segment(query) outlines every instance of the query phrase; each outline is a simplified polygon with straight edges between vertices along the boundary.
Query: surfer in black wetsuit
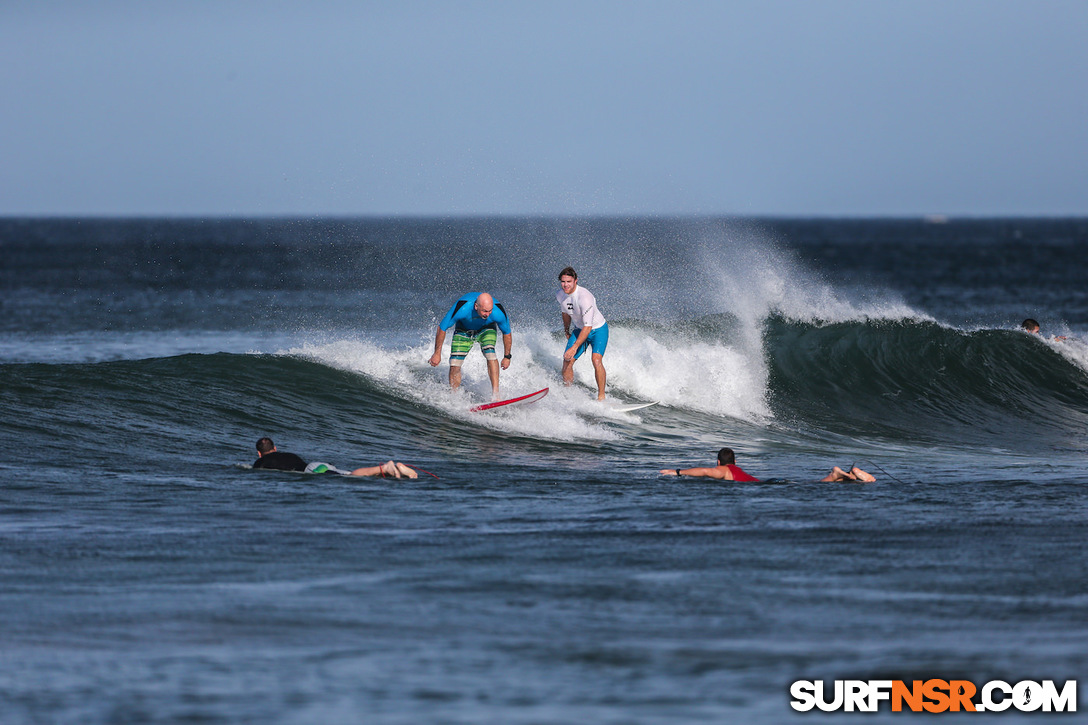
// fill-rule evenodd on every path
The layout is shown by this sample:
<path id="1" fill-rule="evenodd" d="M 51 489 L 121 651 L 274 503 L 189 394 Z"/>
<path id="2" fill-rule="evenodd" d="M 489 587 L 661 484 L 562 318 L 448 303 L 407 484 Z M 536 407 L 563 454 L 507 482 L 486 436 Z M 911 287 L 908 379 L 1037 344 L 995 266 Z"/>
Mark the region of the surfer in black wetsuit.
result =
<path id="1" fill-rule="evenodd" d="M 346 473 L 326 464 L 315 464 L 312 468 L 300 457 L 292 453 L 278 451 L 273 441 L 267 437 L 263 437 L 255 443 L 259 456 L 253 465 L 253 469 L 264 469 L 303 472 L 323 472 Z M 363 467 L 350 471 L 351 476 L 379 476 L 418 478 L 416 473 L 411 467 L 391 460 L 379 466 Z"/>
<path id="2" fill-rule="evenodd" d="M 278 451 L 273 441 L 266 436 L 257 441 L 256 448 L 260 457 L 253 464 L 253 469 L 264 469 L 305 472 L 307 464 L 301 457 L 292 453 Z"/>

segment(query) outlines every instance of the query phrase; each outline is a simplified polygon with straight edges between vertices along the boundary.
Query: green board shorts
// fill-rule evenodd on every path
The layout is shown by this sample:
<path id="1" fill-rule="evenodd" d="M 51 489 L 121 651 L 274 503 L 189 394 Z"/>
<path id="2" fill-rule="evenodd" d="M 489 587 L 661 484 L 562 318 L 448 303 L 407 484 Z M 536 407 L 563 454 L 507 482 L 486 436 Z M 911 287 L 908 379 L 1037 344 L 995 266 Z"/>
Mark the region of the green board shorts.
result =
<path id="1" fill-rule="evenodd" d="M 450 365 L 456 367 L 462 365 L 466 356 L 471 350 L 474 344 L 478 342 L 486 360 L 497 360 L 495 349 L 497 338 L 497 330 L 494 326 L 477 331 L 459 329 L 454 332 L 451 343 Z"/>

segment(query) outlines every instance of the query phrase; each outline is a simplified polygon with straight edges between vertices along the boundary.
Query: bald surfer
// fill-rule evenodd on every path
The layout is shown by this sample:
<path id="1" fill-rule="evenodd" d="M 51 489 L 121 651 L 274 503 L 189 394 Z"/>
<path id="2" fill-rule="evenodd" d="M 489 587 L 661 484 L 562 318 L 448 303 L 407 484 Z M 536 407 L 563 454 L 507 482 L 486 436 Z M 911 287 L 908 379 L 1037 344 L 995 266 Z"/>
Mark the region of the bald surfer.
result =
<path id="1" fill-rule="evenodd" d="M 441 363 L 442 347 L 448 330 L 452 327 L 454 331 L 451 342 L 449 380 L 452 390 L 459 388 L 461 381 L 461 366 L 474 345 L 478 343 L 487 363 L 487 368 L 492 388 L 493 399 L 498 400 L 500 365 L 503 370 L 507 370 L 511 362 L 512 335 L 509 319 L 502 305 L 486 292 L 466 294 L 455 302 L 439 324 L 436 333 L 433 354 L 428 361 L 433 368 Z M 499 331 L 503 334 L 504 355 L 500 364 L 495 349 Z"/>

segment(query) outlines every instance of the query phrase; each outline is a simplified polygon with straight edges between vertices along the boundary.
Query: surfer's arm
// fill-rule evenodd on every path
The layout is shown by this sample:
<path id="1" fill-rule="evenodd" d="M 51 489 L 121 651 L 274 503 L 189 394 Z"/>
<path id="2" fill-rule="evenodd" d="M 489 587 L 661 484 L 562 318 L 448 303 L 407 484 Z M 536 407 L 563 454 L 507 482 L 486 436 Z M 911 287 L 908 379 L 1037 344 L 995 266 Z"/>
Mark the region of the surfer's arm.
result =
<path id="1" fill-rule="evenodd" d="M 717 467 L 708 468 L 704 467 L 695 467 L 697 468 L 679 469 L 662 469 L 660 473 L 666 475 L 686 476 L 697 477 L 707 477 L 722 480 L 733 480 L 732 474 L 728 469 L 724 469 Z"/>
<path id="2" fill-rule="evenodd" d="M 562 315 L 564 332 L 569 339 L 570 333 L 570 327 L 572 320 L 571 316 L 564 312 Z"/>
<path id="3" fill-rule="evenodd" d="M 506 333 L 502 336 L 504 348 L 504 356 L 501 362 L 501 366 L 503 370 L 507 370 L 511 362 L 512 340 L 512 334 Z"/>
<path id="4" fill-rule="evenodd" d="M 435 340 L 434 351 L 429 361 L 430 366 L 437 366 L 441 361 L 441 349 L 447 332 L 439 326 L 436 333 Z"/>

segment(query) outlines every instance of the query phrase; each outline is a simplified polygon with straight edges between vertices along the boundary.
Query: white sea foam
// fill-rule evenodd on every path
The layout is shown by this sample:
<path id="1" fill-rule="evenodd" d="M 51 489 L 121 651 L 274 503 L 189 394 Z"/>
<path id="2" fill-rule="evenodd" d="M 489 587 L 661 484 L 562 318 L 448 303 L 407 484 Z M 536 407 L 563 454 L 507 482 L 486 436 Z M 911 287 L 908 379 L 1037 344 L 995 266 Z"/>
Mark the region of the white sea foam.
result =
<path id="1" fill-rule="evenodd" d="M 1066 335 L 1065 339 L 1060 340 L 1056 338 L 1043 338 L 1043 341 L 1062 356 L 1083 370 L 1088 371 L 1088 345 L 1081 339 Z"/>
<path id="2" fill-rule="evenodd" d="M 443 350 L 443 363 L 435 369 L 426 362 L 433 348 L 427 343 L 388 350 L 369 340 L 342 340 L 330 343 L 301 345 L 285 351 L 339 369 L 358 373 L 403 398 L 442 409 L 449 414 L 504 432 L 565 440 L 609 440 L 616 436 L 600 419 L 593 368 L 588 353 L 575 364 L 575 385 L 563 386 L 560 373 L 563 342 L 547 329 L 531 327 L 519 329 L 514 339 L 513 364 L 500 374 L 502 397 L 511 397 L 549 386 L 549 395 L 536 404 L 487 415 L 468 413 L 468 406 L 490 400 L 490 385 L 482 356 L 474 350 L 464 364 L 462 390 L 453 393 L 448 386 L 448 348 Z M 652 335 L 645 331 L 610 325 L 610 340 L 605 362 L 608 373 L 607 393 L 612 400 L 655 401 L 671 406 L 748 419 L 761 419 L 772 415 L 765 401 L 766 367 L 759 352 L 725 342 L 693 341 L 684 336 Z"/>
<path id="3" fill-rule="evenodd" d="M 491 391 L 484 360 L 477 350 L 470 354 L 462 370 L 462 385 L 459 391 L 451 391 L 448 382 L 448 346 L 443 352 L 443 363 L 433 369 L 427 362 L 433 348 L 431 344 L 423 343 L 415 346 L 386 349 L 369 340 L 345 340 L 324 344 L 308 344 L 285 351 L 339 369 L 357 373 L 388 390 L 392 394 L 417 403 L 438 408 L 451 417 L 507 434 L 563 441 L 604 441 L 619 438 L 612 429 L 586 415 L 596 403 L 581 389 L 563 387 L 557 369 L 549 369 L 543 359 L 534 353 L 533 334 L 528 330 L 517 337 L 514 350 L 518 361 L 500 375 L 501 397 L 514 397 L 546 387 L 550 388 L 549 394 L 536 404 L 474 414 L 468 410 L 471 406 L 490 401 Z"/>
<path id="4" fill-rule="evenodd" d="M 931 320 L 929 316 L 911 307 L 889 290 L 860 287 L 845 288 L 831 284 L 769 240 L 747 236 L 742 239 L 707 241 L 693 249 L 693 261 L 702 271 L 700 278 L 705 291 L 707 307 L 732 313 L 745 323 L 750 335 L 759 329 L 765 319 L 773 313 L 801 322 L 835 323 L 862 320 Z"/>

